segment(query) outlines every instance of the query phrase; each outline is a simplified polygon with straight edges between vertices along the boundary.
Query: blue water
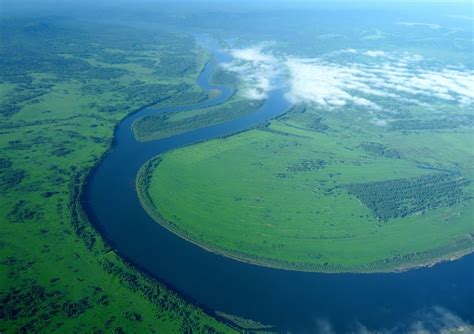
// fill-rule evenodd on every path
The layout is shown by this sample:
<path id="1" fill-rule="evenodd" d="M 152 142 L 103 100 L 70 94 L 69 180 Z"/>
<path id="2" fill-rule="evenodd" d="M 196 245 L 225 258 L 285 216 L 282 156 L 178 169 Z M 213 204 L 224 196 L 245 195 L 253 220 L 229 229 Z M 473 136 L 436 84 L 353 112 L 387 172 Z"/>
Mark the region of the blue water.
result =
<path id="1" fill-rule="evenodd" d="M 83 204 L 91 220 L 107 241 L 119 254 L 144 271 L 173 288 L 184 296 L 210 310 L 217 310 L 241 316 L 276 326 L 280 330 L 301 333 L 318 331 L 321 321 L 329 322 L 336 332 L 350 332 L 358 322 L 371 329 L 393 328 L 401 323 L 411 323 L 421 310 L 437 306 L 449 310 L 466 321 L 474 322 L 474 256 L 470 255 L 456 261 L 396 274 L 324 274 L 287 271 L 261 267 L 240 262 L 208 252 L 174 235 L 152 220 L 141 207 L 135 189 L 135 180 L 138 170 L 146 161 L 163 152 L 199 141 L 228 135 L 262 123 L 285 112 L 290 106 L 284 97 L 284 88 L 273 90 L 263 106 L 256 112 L 233 121 L 193 131 L 170 138 L 144 143 L 136 142 L 130 127 L 137 118 L 156 113 L 202 108 L 221 103 L 232 95 L 232 91 L 223 87 L 215 87 L 209 84 L 208 79 L 217 63 L 229 61 L 228 55 L 213 46 L 216 61 L 208 64 L 200 76 L 199 83 L 205 89 L 220 89 L 222 93 L 216 98 L 188 107 L 165 108 L 160 110 L 144 109 L 126 118 L 116 129 L 114 148 L 101 162 L 88 178 L 83 197 Z"/>

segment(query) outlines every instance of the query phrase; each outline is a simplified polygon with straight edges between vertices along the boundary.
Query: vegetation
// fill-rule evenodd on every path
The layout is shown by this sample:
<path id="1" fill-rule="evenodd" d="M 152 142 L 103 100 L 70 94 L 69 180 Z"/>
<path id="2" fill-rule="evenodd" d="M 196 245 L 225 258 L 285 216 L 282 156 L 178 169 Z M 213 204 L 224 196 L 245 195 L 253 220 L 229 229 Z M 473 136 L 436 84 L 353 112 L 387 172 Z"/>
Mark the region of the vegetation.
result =
<path id="1" fill-rule="evenodd" d="M 260 106 L 264 102 L 245 100 L 240 97 L 235 97 L 224 104 L 204 109 L 193 111 L 185 111 L 173 113 L 168 113 L 164 112 L 156 115 L 146 116 L 134 122 L 133 129 L 137 140 L 142 141 L 146 141 L 164 138 L 184 133 L 190 131 L 235 119 L 247 114 L 256 111 Z"/>
<path id="2" fill-rule="evenodd" d="M 387 147 L 379 143 L 371 142 L 365 142 L 360 145 L 361 149 L 362 148 L 369 153 L 376 155 L 377 155 L 390 158 L 397 158 L 397 159 L 401 157 L 399 152 L 395 150 L 387 148 Z"/>
<path id="3" fill-rule="evenodd" d="M 474 115 L 463 115 L 459 116 L 453 115 L 455 116 L 448 119 L 444 118 L 436 119 L 426 119 L 422 120 L 418 119 L 407 119 L 392 121 L 390 124 L 390 129 L 395 131 L 400 130 L 429 130 L 452 129 L 468 126 L 474 126 Z"/>
<path id="4" fill-rule="evenodd" d="M 219 68 L 213 72 L 211 76 L 210 80 L 213 85 L 230 87 L 231 88 L 235 88 L 239 85 L 239 80 L 237 76 L 233 73 L 226 70 L 222 68 Z"/>
<path id="5" fill-rule="evenodd" d="M 217 311 L 216 314 L 220 317 L 238 325 L 240 328 L 244 329 L 248 332 L 252 333 L 253 332 L 260 334 L 273 334 L 277 333 L 272 326 L 262 324 L 258 322 L 250 320 L 233 315 L 225 314 L 227 313 Z"/>
<path id="6" fill-rule="evenodd" d="M 348 185 L 348 192 L 358 197 L 361 202 L 373 211 L 374 215 L 379 219 L 383 221 L 393 218 L 404 217 L 412 214 L 424 212 L 442 206 L 452 206 L 467 199 L 467 195 L 463 191 L 463 187 L 469 184 L 469 181 L 461 177 L 454 175 L 437 173 L 408 179 L 392 180 Z"/>
<path id="7" fill-rule="evenodd" d="M 208 97 L 195 84 L 198 75 L 207 60 L 202 52 L 198 51 L 190 38 L 121 25 L 54 19 L 38 19 L 2 18 L 0 30 L 0 93 L 2 103 L 0 109 L 0 225 L 2 232 L 0 236 L 0 333 L 52 332 L 111 332 L 212 333 L 234 331 L 182 299 L 161 284 L 136 271 L 107 246 L 84 215 L 79 200 L 83 183 L 89 171 L 110 147 L 114 128 L 123 117 L 143 106 L 153 104 L 173 104 L 180 100 L 188 104 Z M 168 68 L 178 60 L 183 68 Z"/>
<path id="8" fill-rule="evenodd" d="M 442 131 L 396 131 L 392 128 L 373 125 L 370 114 L 358 112 L 359 118 L 353 118 L 354 109 L 344 108 L 323 113 L 317 107 L 299 105 L 265 127 L 251 130 L 232 136 L 193 145 L 163 154 L 142 168 L 137 186 L 142 203 L 157 222 L 185 238 L 207 249 L 241 260 L 268 266 L 299 270 L 334 272 L 359 272 L 396 271 L 423 265 L 458 256 L 474 250 L 474 232 L 471 219 L 474 213 L 473 152 L 465 143 L 472 139 L 472 128 L 468 126 Z M 429 119 L 431 110 L 420 110 L 417 115 L 420 122 Z M 469 107 L 455 111 L 469 113 Z"/>

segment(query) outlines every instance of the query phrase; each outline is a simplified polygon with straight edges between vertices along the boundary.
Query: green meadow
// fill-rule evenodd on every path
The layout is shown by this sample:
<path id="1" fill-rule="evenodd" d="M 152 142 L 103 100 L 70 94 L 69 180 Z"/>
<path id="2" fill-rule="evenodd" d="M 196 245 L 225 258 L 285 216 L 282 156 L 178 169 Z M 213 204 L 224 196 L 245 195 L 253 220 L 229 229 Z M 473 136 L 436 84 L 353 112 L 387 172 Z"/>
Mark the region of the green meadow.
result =
<path id="1" fill-rule="evenodd" d="M 146 105 L 159 104 L 193 103 L 208 98 L 194 83 L 209 55 L 197 48 L 191 38 L 122 25 L 54 19 L 37 19 L 3 18 L 1 22 L 0 143 L 0 260 L 0 333 L 52 332 L 71 333 L 77 332 L 116 333 L 131 332 L 154 333 L 197 332 L 201 333 L 230 332 L 235 331 L 186 301 L 160 283 L 139 272 L 123 260 L 105 243 L 84 214 L 79 199 L 84 181 L 90 170 L 111 147 L 114 126 L 128 114 Z"/>
<path id="2" fill-rule="evenodd" d="M 330 272 L 378 272 L 399 271 L 461 256 L 474 250 L 474 205 L 473 169 L 474 157 L 471 146 L 465 144 L 472 141 L 472 125 L 441 125 L 438 116 L 420 110 L 384 127 L 371 124 L 369 115 L 350 109 L 322 111 L 313 106 L 295 106 L 289 113 L 264 126 L 231 136 L 189 146 L 166 153 L 149 162 L 142 170 L 137 184 L 142 202 L 147 210 L 158 222 L 179 235 L 209 250 L 244 261 L 272 267 L 296 270 Z M 354 118 L 354 112 L 361 116 Z"/>
<path id="3" fill-rule="evenodd" d="M 224 87 L 231 90 L 232 94 L 228 100 L 220 104 L 200 109 L 190 110 L 186 110 L 175 112 L 163 112 L 139 118 L 132 125 L 132 130 L 135 136 L 136 140 L 144 142 L 166 138 L 236 119 L 245 115 L 256 111 L 264 102 L 249 100 L 241 96 L 238 91 L 238 78 L 233 74 L 217 66 L 210 76 L 210 84 L 217 86 Z M 218 96 L 223 93 L 218 89 L 214 89 L 208 92 L 209 98 Z M 155 107 L 161 108 L 166 105 L 167 100 Z"/>
<path id="4" fill-rule="evenodd" d="M 170 113 L 157 113 L 156 115 L 146 116 L 135 121 L 132 127 L 135 137 L 139 141 L 150 141 L 169 137 L 185 133 L 194 130 L 236 119 L 257 110 L 263 103 L 260 101 L 247 100 L 240 96 L 236 95 L 229 100 L 222 104 L 208 108 Z"/>
<path id="5" fill-rule="evenodd" d="M 204 91 L 196 82 L 212 55 L 197 44 L 193 36 L 208 34 L 227 49 L 256 46 L 257 56 L 248 50 L 240 65 L 233 61 L 211 75 L 211 84 L 230 88 L 233 93 L 226 102 L 208 108 L 149 116 L 137 120 L 131 127 L 137 141 L 152 141 L 227 122 L 257 111 L 264 101 L 244 98 L 244 90 L 284 64 L 249 67 L 244 62 L 259 63 L 258 58 L 277 60 L 318 59 L 313 65 L 342 65 L 331 69 L 344 74 L 339 81 L 343 90 L 350 64 L 367 63 L 360 71 L 377 78 L 381 70 L 408 55 L 424 54 L 416 71 L 446 69 L 466 73 L 466 87 L 472 73 L 471 41 L 468 29 L 432 29 L 423 25 L 407 29 L 375 12 L 369 13 L 384 22 L 384 30 L 373 30 L 370 15 L 334 15 L 286 12 L 264 15 L 259 11 L 215 8 L 196 3 L 143 7 L 134 3 L 129 8 L 120 2 L 114 11 L 77 6 L 47 6 L 36 13 L 25 5 L 23 16 L 9 17 L 9 7 L 0 16 L 0 333 L 267 333 L 275 327 L 232 314 L 234 301 L 213 290 L 219 309 L 207 311 L 126 261 L 101 236 L 83 210 L 81 197 L 87 177 L 113 145 L 114 129 L 125 117 L 145 107 L 155 109 L 195 105 L 222 93 L 218 90 Z M 299 103 L 279 118 L 237 134 L 180 148 L 155 157 L 142 167 L 136 181 L 137 193 L 146 211 L 162 226 L 202 248 L 242 261 L 282 269 L 319 272 L 351 272 L 364 273 L 401 271 L 455 259 L 474 251 L 474 120 L 472 104 L 452 100 L 434 99 L 436 90 L 427 95 L 399 92 L 400 100 L 386 98 L 383 91 L 373 96 L 359 94 L 381 106 L 376 111 L 349 103 L 335 108 Z M 243 303 L 237 309 L 256 318 L 273 310 L 257 310 Z M 367 58 L 365 54 L 348 52 L 353 48 L 357 52 L 387 53 L 391 58 Z M 292 331 L 292 314 L 281 322 Z M 359 92 L 347 89 L 347 94 L 356 97 Z M 281 76 L 291 75 L 283 67 Z M 449 86 L 436 86 L 441 92 Z"/>

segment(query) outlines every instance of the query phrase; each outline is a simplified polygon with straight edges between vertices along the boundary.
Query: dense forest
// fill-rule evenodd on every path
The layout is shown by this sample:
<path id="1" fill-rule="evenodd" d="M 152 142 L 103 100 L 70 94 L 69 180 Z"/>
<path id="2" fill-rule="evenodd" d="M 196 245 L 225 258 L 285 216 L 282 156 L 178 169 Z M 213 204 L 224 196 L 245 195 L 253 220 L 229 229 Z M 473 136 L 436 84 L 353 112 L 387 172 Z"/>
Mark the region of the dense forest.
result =
<path id="1" fill-rule="evenodd" d="M 384 221 L 394 218 L 401 218 L 411 214 L 419 213 L 442 206 L 452 206 L 464 200 L 469 199 L 469 196 L 463 192 L 463 187 L 471 182 L 457 174 L 452 173 L 448 174 L 439 173 L 436 174 L 407 179 L 394 180 L 356 184 L 352 184 L 347 186 L 348 191 L 359 198 L 365 205 L 371 209 L 378 219 Z"/>

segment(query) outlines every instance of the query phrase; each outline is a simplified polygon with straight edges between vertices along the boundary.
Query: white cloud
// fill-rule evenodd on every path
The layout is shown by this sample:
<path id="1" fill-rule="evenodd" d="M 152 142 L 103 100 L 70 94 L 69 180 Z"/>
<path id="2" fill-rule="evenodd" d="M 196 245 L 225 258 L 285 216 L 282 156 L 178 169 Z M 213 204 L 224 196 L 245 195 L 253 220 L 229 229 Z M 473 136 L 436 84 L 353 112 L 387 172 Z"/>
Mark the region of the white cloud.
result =
<path id="1" fill-rule="evenodd" d="M 472 333 L 474 329 L 473 325 L 468 323 L 452 312 L 440 306 L 435 306 L 415 312 L 411 317 L 411 320 L 398 324 L 392 328 L 372 330 L 372 329 L 359 322 L 355 322 L 353 328 L 349 333 L 360 334 L 393 334 L 400 333 L 421 334 L 440 333 L 438 334 L 459 333 Z M 322 333 L 331 334 L 335 333 L 332 324 L 326 319 L 317 318 L 314 327 L 316 333 Z"/>
<path id="2" fill-rule="evenodd" d="M 290 90 L 288 96 L 292 102 L 307 101 L 315 103 L 321 106 L 333 108 L 350 103 L 373 110 L 378 110 L 379 106 L 370 99 L 377 97 L 383 97 L 401 99 L 406 99 L 408 95 L 412 96 L 411 100 L 417 100 L 422 96 L 429 97 L 466 105 L 472 104 L 474 100 L 474 72 L 451 69 L 437 70 L 426 70 L 416 64 L 422 60 L 421 56 L 414 55 L 402 57 L 403 62 L 386 62 L 382 64 L 370 65 L 357 63 L 342 65 L 334 63 L 324 62 L 318 59 L 290 59 L 286 61 L 290 77 Z"/>
<path id="3" fill-rule="evenodd" d="M 405 53 L 404 55 L 400 57 L 398 62 L 397 65 L 400 66 L 407 66 L 411 63 L 413 63 L 420 62 L 424 60 L 424 57 L 418 54 L 409 54 Z"/>
<path id="4" fill-rule="evenodd" d="M 305 101 L 314 103 L 329 109 L 340 107 L 350 104 L 374 111 L 380 110 L 380 106 L 376 102 L 376 98 L 383 97 L 415 102 L 421 105 L 423 101 L 422 97 L 428 97 L 465 105 L 471 105 L 474 101 L 474 72 L 459 68 L 452 67 L 441 70 L 425 69 L 422 56 L 417 54 L 403 53 L 398 55 L 376 50 L 360 51 L 353 49 L 342 50 L 343 53 L 355 53 L 372 57 L 384 57 L 375 63 L 348 63 L 342 64 L 326 61 L 322 58 L 300 59 L 289 57 L 278 57 L 261 47 L 254 47 L 234 50 L 230 52 L 234 59 L 231 63 L 224 65 L 228 70 L 239 74 L 243 85 L 243 93 L 247 98 L 260 100 L 267 98 L 268 92 L 275 88 L 277 80 L 284 74 L 288 75 L 288 90 L 287 97 L 293 103 Z"/>
<path id="5" fill-rule="evenodd" d="M 371 50 L 367 51 L 364 54 L 370 57 L 385 57 L 389 56 L 383 51 Z"/>
<path id="6" fill-rule="evenodd" d="M 459 317 L 450 311 L 442 307 L 438 306 L 435 306 L 431 308 L 421 311 L 417 315 L 418 319 L 413 322 L 410 327 L 410 331 L 414 333 L 430 333 L 435 332 L 440 333 L 448 331 L 455 331 L 453 330 L 469 332 L 468 331 L 470 327 L 471 331 L 473 328 Z"/>
<path id="7" fill-rule="evenodd" d="M 257 47 L 257 48 L 236 49 L 231 51 L 231 55 L 235 58 L 241 60 L 253 62 L 264 62 L 269 63 L 274 61 L 275 59 L 272 55 L 268 55 L 262 52 L 262 48 Z"/>
<path id="8" fill-rule="evenodd" d="M 333 107 L 343 106 L 350 102 L 362 106 L 373 108 L 378 108 L 374 103 L 362 97 L 354 96 L 349 93 L 349 90 L 363 90 L 370 92 L 371 88 L 360 79 L 364 76 L 364 73 L 358 69 L 341 67 L 333 64 L 321 63 L 313 60 L 289 59 L 286 64 L 290 74 L 290 89 L 288 97 L 293 103 L 301 101 L 308 101 L 313 102 L 322 106 Z"/>
<path id="9" fill-rule="evenodd" d="M 330 322 L 326 319 L 319 318 L 315 320 L 316 333 L 323 334 L 335 334 L 335 332 Z"/>
<path id="10" fill-rule="evenodd" d="M 448 15 L 448 17 L 458 19 L 474 21 L 474 17 L 473 16 L 465 15 Z"/>
<path id="11" fill-rule="evenodd" d="M 356 50 L 352 48 L 347 48 L 349 49 L 345 49 L 340 52 L 347 53 L 355 53 L 353 54 L 357 53 L 357 50 Z"/>
<path id="12" fill-rule="evenodd" d="M 387 121 L 387 120 L 375 118 L 373 120 L 372 118 L 372 123 L 378 126 L 386 126 L 388 122 Z"/>
<path id="13" fill-rule="evenodd" d="M 441 28 L 441 25 L 437 24 L 428 23 L 412 22 L 397 22 L 398 25 L 400 25 L 408 27 L 414 27 L 418 26 L 436 30 Z"/>
<path id="14" fill-rule="evenodd" d="M 474 329 L 472 325 L 466 322 L 448 309 L 438 306 L 433 306 L 433 307 L 418 311 L 413 316 L 414 320 L 408 324 L 402 324 L 395 328 L 385 332 L 387 333 L 400 332 L 400 330 L 416 334 L 435 333 L 470 333 Z"/>
<path id="15" fill-rule="evenodd" d="M 235 49 L 230 51 L 230 53 L 234 59 L 231 63 L 224 65 L 224 68 L 239 75 L 243 83 L 243 93 L 245 97 L 255 100 L 267 99 L 267 93 L 274 88 L 274 79 L 279 75 L 280 71 L 278 67 L 278 60 L 272 55 L 268 53 L 265 53 L 262 47 L 252 47 L 254 48 Z"/>

